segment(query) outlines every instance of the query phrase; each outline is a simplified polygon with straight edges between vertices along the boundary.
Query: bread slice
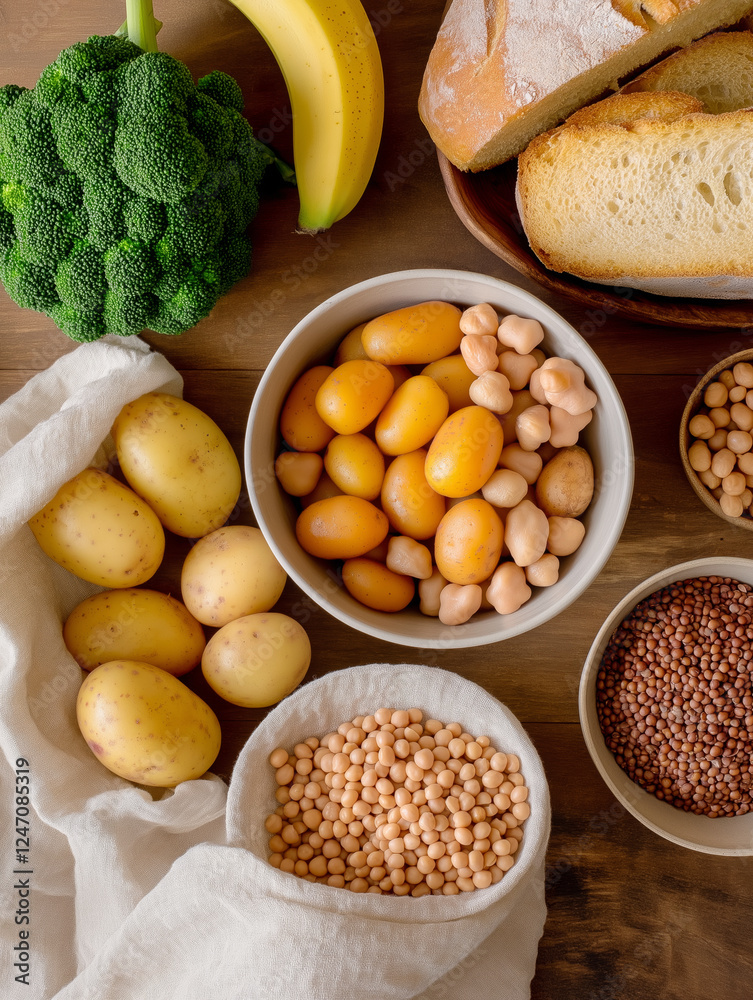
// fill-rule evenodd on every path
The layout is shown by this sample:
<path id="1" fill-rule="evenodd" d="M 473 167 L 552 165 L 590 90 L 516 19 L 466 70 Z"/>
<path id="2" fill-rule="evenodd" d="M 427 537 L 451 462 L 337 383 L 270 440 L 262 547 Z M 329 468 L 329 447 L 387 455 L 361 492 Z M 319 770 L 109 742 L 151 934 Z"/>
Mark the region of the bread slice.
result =
<path id="1" fill-rule="evenodd" d="M 699 40 L 673 54 L 640 75 L 621 89 L 624 94 L 640 91 L 681 91 L 696 97 L 703 103 L 705 112 L 717 114 L 753 106 L 753 31 L 731 31 L 714 33 Z"/>
<path id="2" fill-rule="evenodd" d="M 645 101 L 644 113 L 625 123 L 589 120 L 584 116 L 533 140 L 518 161 L 517 201 L 522 223 L 533 251 L 547 268 L 597 282 L 636 288 L 663 294 L 708 298 L 753 298 L 753 111 L 742 110 L 714 115 L 698 112 L 664 120 L 650 117 L 650 105 L 658 95 L 646 93 L 623 96 Z"/>
<path id="3" fill-rule="evenodd" d="M 461 170 L 480 171 L 514 158 L 535 136 L 564 120 L 571 112 L 619 87 L 621 81 L 663 55 L 712 31 L 735 22 L 753 10 L 752 0 L 515 0 L 452 0 L 426 63 L 418 104 L 420 116 L 437 147 Z"/>

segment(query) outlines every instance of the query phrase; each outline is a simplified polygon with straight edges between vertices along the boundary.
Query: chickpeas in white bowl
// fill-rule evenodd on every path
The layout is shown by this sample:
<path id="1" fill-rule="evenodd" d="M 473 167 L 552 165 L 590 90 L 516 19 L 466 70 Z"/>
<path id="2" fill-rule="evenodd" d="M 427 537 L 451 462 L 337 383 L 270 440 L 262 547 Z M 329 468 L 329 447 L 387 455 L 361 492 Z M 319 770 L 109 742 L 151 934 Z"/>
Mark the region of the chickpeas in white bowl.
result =
<path id="1" fill-rule="evenodd" d="M 633 455 L 629 425 L 619 394 L 597 355 L 564 319 L 529 293 L 490 276 L 459 271 L 416 270 L 383 275 L 350 287 L 326 300 L 301 321 L 280 346 L 256 390 L 248 422 L 245 449 L 246 478 L 257 522 L 286 572 L 311 599 L 336 618 L 364 633 L 393 642 L 427 649 L 482 645 L 520 634 L 554 617 L 585 591 L 606 563 L 621 533 L 632 495 Z M 288 400 L 306 373 L 319 368 L 321 381 L 312 389 L 317 405 L 307 427 L 328 414 L 325 397 L 341 366 L 362 364 L 357 376 L 379 400 L 359 424 L 329 420 L 330 434 L 308 451 L 292 447 L 279 426 Z M 337 546 L 323 544 L 317 488 L 337 476 L 328 450 L 339 434 L 374 457 L 365 466 L 372 471 L 382 457 L 384 476 L 370 494 L 347 493 L 341 481 L 321 494 L 328 512 L 339 508 L 374 531 L 351 552 L 339 544 L 348 530 L 329 531 Z M 578 549 L 560 557 L 551 549 L 567 552 L 567 542 L 556 534 L 565 518 L 550 519 L 542 508 L 537 479 L 545 465 L 579 459 L 578 448 L 587 456 L 592 481 Z M 446 395 L 444 415 L 423 446 L 395 452 L 385 443 L 386 413 L 412 392 L 435 390 L 442 382 L 430 358 L 466 371 L 465 400 L 451 399 L 452 389 L 413 399 L 412 412 L 426 419 L 437 397 Z M 582 373 L 579 391 L 594 409 L 575 434 L 577 446 L 554 447 L 538 423 L 536 380 L 565 388 L 576 372 Z M 475 530 L 487 547 L 489 576 L 462 550 L 453 568 L 436 521 L 428 532 L 406 530 L 399 517 L 410 505 L 398 484 L 422 476 L 414 511 L 423 517 L 438 500 L 439 518 L 457 522 L 451 535 Z M 430 311 L 456 330 L 445 344 L 437 333 L 434 356 L 412 352 L 414 326 Z M 440 615 L 440 592 L 450 587 L 478 601 L 469 617 Z M 357 599 L 375 574 L 403 595 L 391 606 Z M 523 572 L 531 554 L 521 551 L 533 535 L 543 536 L 545 558 L 538 581 Z M 315 470 L 308 495 L 286 483 L 283 456 L 288 463 Z M 448 468 L 436 443 L 454 437 L 456 455 L 465 451 L 466 469 Z M 507 424 L 496 397 L 503 390 L 525 403 Z M 537 330 L 535 345 L 522 354 L 504 339 L 529 335 Z M 404 353 L 379 354 L 389 328 Z M 506 603 L 514 588 L 506 577 L 523 579 L 524 599 Z M 525 495 L 510 494 L 511 469 L 525 482 Z M 431 578 L 411 560 L 427 556 L 432 560 Z M 499 464 L 505 448 L 515 451 L 519 465 Z M 511 361 L 531 369 L 522 375 L 502 370 Z M 395 334 L 395 323 L 407 316 L 415 317 Z M 491 573 L 499 571 L 498 593 L 492 588 Z M 497 368 L 485 356 L 493 347 Z M 358 338 L 353 354 L 343 353 Z M 440 457 L 432 465 L 432 448 Z M 479 320 L 478 332 L 468 324 Z M 462 316 L 466 330 L 457 329 Z"/>

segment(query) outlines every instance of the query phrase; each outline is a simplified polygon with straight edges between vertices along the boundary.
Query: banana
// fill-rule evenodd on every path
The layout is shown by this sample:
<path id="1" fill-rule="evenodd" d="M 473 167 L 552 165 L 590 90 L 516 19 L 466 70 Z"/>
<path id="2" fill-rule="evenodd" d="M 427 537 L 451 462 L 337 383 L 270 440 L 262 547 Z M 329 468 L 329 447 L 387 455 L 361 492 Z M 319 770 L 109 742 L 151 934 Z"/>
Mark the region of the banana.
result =
<path id="1" fill-rule="evenodd" d="M 293 125 L 293 157 L 300 199 L 299 228 L 312 234 L 324 230 L 353 210 L 363 194 L 373 169 L 381 137 L 384 112 L 384 87 L 381 61 L 375 35 L 360 0 L 230 0 L 255 26 L 270 48 L 282 72 L 290 100 Z"/>

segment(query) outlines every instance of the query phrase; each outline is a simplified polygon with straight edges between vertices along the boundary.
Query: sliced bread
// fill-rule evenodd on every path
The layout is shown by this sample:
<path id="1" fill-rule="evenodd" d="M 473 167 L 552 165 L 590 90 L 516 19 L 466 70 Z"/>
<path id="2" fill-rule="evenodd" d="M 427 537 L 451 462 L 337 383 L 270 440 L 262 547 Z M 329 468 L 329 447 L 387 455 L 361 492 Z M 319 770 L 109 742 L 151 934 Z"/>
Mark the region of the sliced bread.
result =
<path id="1" fill-rule="evenodd" d="M 624 95 L 644 102 L 642 115 L 636 103 L 636 117 L 629 122 L 597 121 L 587 119 L 565 125 L 533 140 L 519 158 L 517 194 L 520 217 L 531 247 L 547 269 L 571 273 L 591 281 L 643 289 L 667 295 L 722 298 L 753 297 L 753 111 L 738 111 L 719 114 L 693 113 L 663 120 L 650 116 L 656 93 Z M 623 94 L 606 100 L 617 103 Z"/>
<path id="2" fill-rule="evenodd" d="M 514 158 L 534 136 L 564 120 L 571 112 L 617 88 L 624 79 L 663 55 L 719 28 L 731 25 L 753 10 L 752 0 L 487 0 L 452 0 L 427 60 L 418 103 L 419 113 L 434 143 L 459 170 L 480 171 Z"/>
<path id="3" fill-rule="evenodd" d="M 714 32 L 673 54 L 640 75 L 621 89 L 624 94 L 640 91 L 681 91 L 696 97 L 701 101 L 706 112 L 717 114 L 753 106 L 753 32 L 749 31 Z"/>

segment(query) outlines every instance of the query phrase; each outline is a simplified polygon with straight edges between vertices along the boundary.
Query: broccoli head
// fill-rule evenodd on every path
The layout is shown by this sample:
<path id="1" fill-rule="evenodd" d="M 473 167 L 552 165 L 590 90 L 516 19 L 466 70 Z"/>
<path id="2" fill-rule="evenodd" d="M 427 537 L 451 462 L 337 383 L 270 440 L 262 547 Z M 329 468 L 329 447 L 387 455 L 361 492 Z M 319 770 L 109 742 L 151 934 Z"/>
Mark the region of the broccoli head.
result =
<path id="1" fill-rule="evenodd" d="M 209 314 L 219 297 L 248 273 L 252 249 L 246 230 L 256 213 L 262 176 L 271 159 L 269 151 L 255 139 L 243 112 L 243 96 L 235 79 L 217 70 L 194 82 L 187 66 L 165 53 L 145 50 L 125 36 L 92 36 L 64 50 L 42 73 L 32 90 L 12 85 L 0 87 L 0 279 L 16 304 L 48 314 L 65 334 L 78 341 L 90 341 L 109 333 L 129 335 L 148 329 L 171 335 L 183 332 Z"/>

